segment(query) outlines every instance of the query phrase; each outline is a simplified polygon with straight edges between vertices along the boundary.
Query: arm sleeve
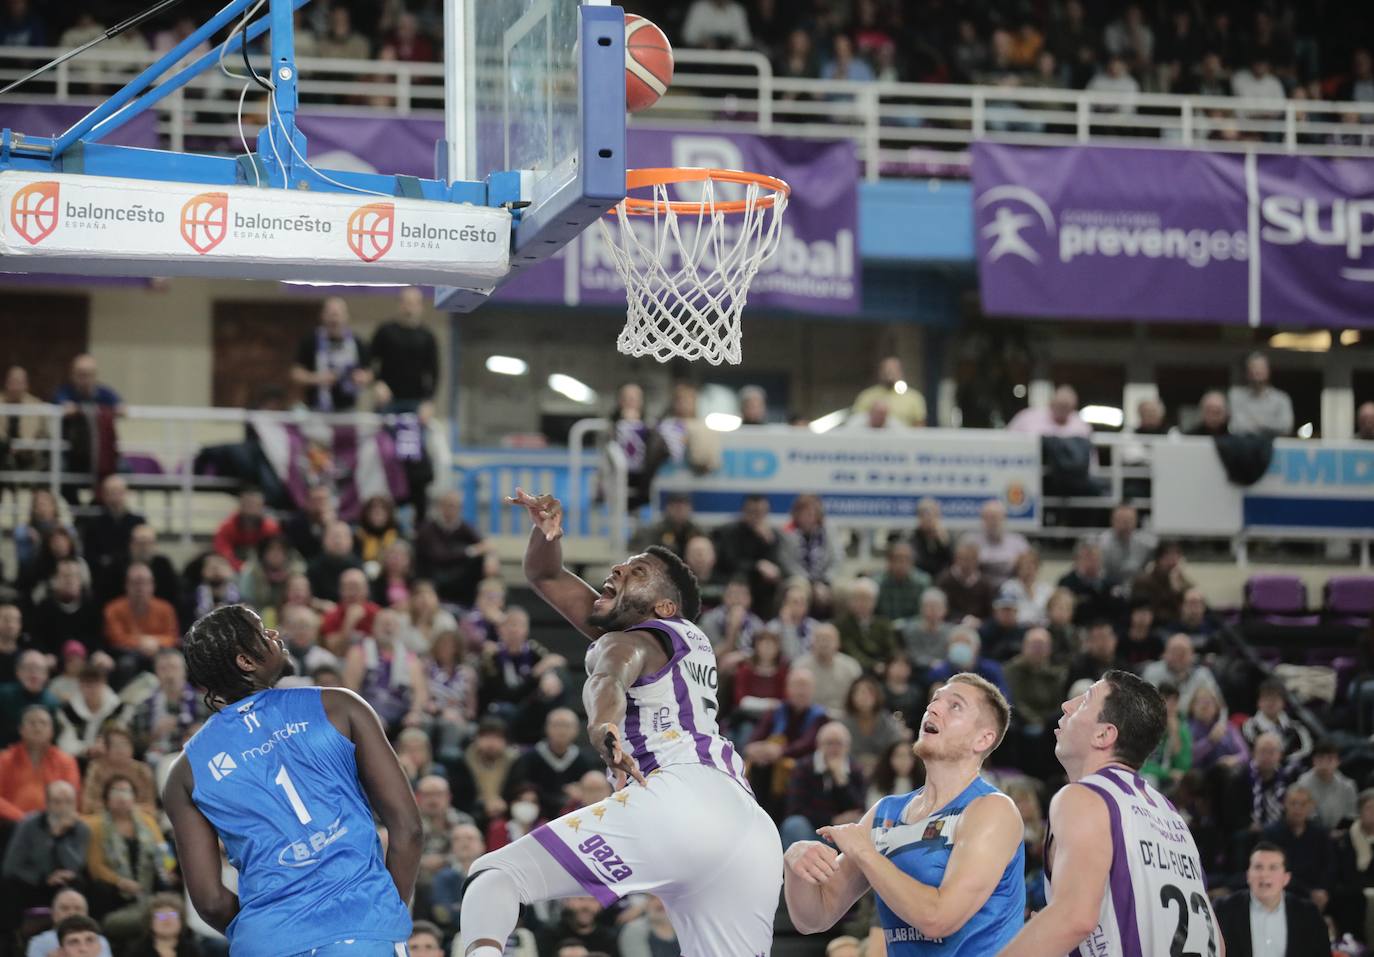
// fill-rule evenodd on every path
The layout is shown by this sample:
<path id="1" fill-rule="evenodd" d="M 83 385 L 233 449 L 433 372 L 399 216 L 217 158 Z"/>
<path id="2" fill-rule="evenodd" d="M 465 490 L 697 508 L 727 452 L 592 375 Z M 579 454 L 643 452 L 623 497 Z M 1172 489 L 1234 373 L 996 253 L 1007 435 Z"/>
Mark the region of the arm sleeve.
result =
<path id="1" fill-rule="evenodd" d="M 129 625 L 118 612 L 119 608 L 112 602 L 104 608 L 103 615 L 105 636 L 111 648 L 118 650 L 132 650 L 134 646 L 134 641 Z"/>
<path id="2" fill-rule="evenodd" d="M 4 853 L 3 863 L 0 867 L 0 872 L 6 880 L 14 880 L 30 885 L 36 885 L 42 882 L 44 875 L 39 873 L 31 854 L 30 828 L 20 827 L 15 830 Z"/>
<path id="3" fill-rule="evenodd" d="M 827 721 L 823 718 L 813 718 L 808 723 L 797 740 L 789 744 L 785 750 L 785 755 L 794 758 L 802 758 L 814 752 L 816 747 L 816 739 L 820 726 Z"/>

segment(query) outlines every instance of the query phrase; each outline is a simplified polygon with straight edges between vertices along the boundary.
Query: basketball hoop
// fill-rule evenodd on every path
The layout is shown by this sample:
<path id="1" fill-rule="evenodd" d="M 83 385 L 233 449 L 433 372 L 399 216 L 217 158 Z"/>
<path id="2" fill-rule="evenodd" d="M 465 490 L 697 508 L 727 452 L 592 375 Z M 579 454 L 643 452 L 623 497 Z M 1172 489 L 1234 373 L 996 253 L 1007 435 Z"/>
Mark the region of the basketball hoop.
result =
<path id="1" fill-rule="evenodd" d="M 627 290 L 628 319 L 617 341 L 617 351 L 629 356 L 651 356 L 663 363 L 674 357 L 740 364 L 740 317 L 751 281 L 780 243 L 782 218 L 791 189 L 786 182 L 772 176 L 724 169 L 686 168 L 653 168 L 627 171 L 627 191 L 650 189 L 651 197 L 626 196 L 599 224 Z M 701 183 L 699 201 L 672 199 L 669 187 L 684 183 Z M 742 192 L 741 198 L 730 198 L 732 192 Z"/>

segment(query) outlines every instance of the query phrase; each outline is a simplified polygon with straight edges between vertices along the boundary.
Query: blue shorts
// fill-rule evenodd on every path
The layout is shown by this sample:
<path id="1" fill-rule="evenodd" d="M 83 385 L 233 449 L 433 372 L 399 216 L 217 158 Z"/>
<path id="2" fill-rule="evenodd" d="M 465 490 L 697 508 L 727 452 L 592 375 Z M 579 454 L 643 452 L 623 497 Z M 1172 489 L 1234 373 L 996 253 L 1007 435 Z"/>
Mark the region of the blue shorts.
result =
<path id="1" fill-rule="evenodd" d="M 373 940 L 354 940 L 350 939 L 328 944 L 290 957 L 410 957 L 406 941 L 391 943 Z"/>

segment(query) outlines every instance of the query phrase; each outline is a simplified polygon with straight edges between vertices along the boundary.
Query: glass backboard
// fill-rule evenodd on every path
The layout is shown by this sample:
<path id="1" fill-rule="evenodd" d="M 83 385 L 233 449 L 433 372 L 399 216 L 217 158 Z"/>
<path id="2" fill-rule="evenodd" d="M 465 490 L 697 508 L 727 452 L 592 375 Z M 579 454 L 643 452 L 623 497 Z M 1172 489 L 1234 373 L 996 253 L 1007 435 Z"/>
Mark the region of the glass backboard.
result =
<path id="1" fill-rule="evenodd" d="M 446 7 L 446 59 L 450 72 L 447 100 L 448 160 L 451 179 L 501 181 L 503 188 L 490 190 L 496 201 L 508 201 L 517 219 L 512 234 L 512 274 L 553 254 L 625 195 L 624 14 L 620 7 L 577 0 L 448 0 Z M 435 297 L 439 307 L 462 312 L 479 305 L 485 295 L 441 288 Z M 498 177 L 502 173 L 519 173 L 517 189 L 511 177 Z"/>

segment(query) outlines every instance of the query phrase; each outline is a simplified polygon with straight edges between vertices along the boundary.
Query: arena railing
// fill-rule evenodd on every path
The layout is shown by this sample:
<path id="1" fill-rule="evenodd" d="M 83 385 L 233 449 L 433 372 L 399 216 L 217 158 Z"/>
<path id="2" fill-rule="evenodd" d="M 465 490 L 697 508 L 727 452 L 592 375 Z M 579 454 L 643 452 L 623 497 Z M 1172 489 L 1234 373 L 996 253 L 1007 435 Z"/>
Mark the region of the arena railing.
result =
<path id="1" fill-rule="evenodd" d="M 240 485 L 239 479 L 196 473 L 194 463 L 206 447 L 244 442 L 249 426 L 270 423 L 300 427 L 378 426 L 387 418 L 370 413 L 324 414 L 311 412 L 131 405 L 115 424 L 118 440 L 118 470 L 126 479 L 138 508 L 165 537 L 188 545 L 208 537 L 233 507 L 228 498 Z M 465 518 L 485 535 L 523 539 L 529 528 L 524 513 L 503 503 L 515 487 L 551 492 L 570 503 L 565 524 L 575 542 L 592 542 L 594 558 L 623 548 L 627 535 L 625 459 L 614 450 L 601 459 L 574 463 L 565 449 L 448 449 L 444 424 L 436 422 L 427 432 L 429 454 L 449 463 L 448 476 L 440 469 L 439 485 L 457 488 L 463 494 Z M 41 425 L 41 438 L 10 442 L 10 452 L 33 457 L 24 469 L 0 467 L 0 488 L 48 488 L 56 495 L 93 486 L 94 472 L 65 470 L 72 447 L 64 437 L 64 409 L 55 405 L 0 405 L 0 419 L 15 416 Z M 28 517 L 21 495 L 10 495 L 0 527 L 11 529 Z"/>
<path id="2" fill-rule="evenodd" d="M 766 56 L 756 52 L 679 49 L 673 89 L 652 111 L 631 120 L 652 127 L 709 128 L 856 142 L 866 178 L 968 175 L 970 143 L 980 140 L 1037 145 L 1107 144 L 1365 157 L 1374 143 L 1374 104 L 1296 99 L 1270 101 L 1147 93 L 1115 93 L 1008 85 L 985 86 L 825 80 L 777 76 Z M 444 67 L 433 63 L 305 58 L 300 61 L 300 98 L 305 115 L 442 117 Z M 197 79 L 156 107 L 159 133 L 169 149 L 238 150 L 239 82 L 214 73 Z M 27 101 L 95 104 L 153 59 L 151 52 L 94 49 L 33 82 L 20 95 Z M 57 49 L 0 47 L 0 80 L 12 80 L 63 51 Z M 266 122 L 261 98 L 256 93 L 246 102 L 243 127 L 250 136 Z M 497 70 L 478 70 L 496 82 Z"/>

